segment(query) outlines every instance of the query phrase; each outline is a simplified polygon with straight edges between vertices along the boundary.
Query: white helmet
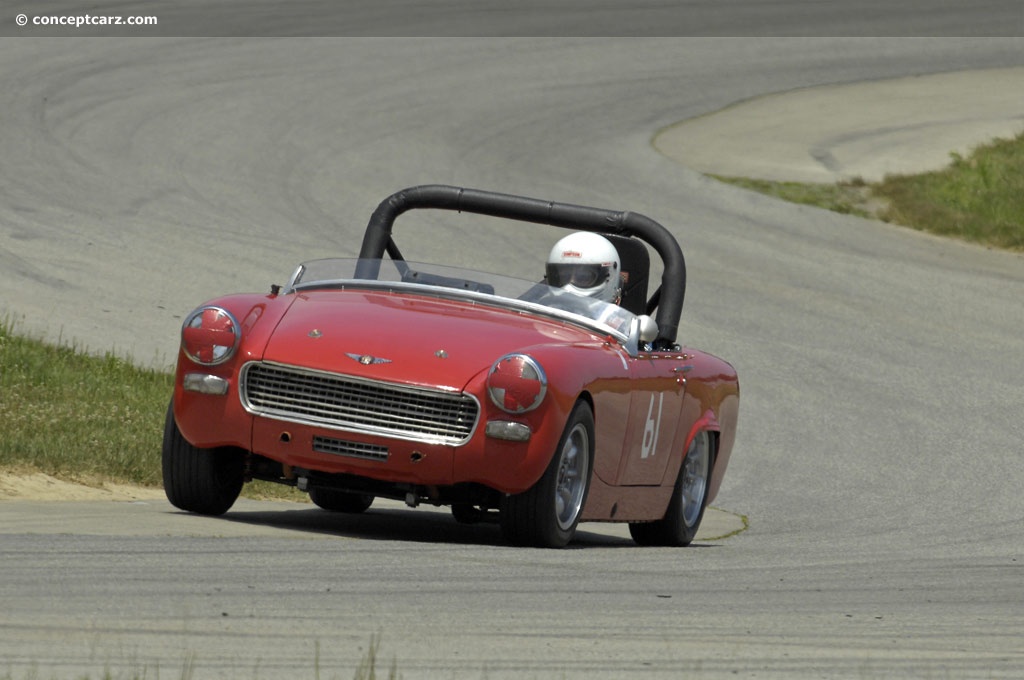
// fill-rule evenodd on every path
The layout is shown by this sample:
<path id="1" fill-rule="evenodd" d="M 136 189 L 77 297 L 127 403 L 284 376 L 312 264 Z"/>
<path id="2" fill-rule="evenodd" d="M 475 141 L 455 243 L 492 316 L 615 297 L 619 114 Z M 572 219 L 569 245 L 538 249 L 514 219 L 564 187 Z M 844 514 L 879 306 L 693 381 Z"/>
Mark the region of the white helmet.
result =
<path id="1" fill-rule="evenodd" d="M 621 292 L 620 260 L 616 249 L 609 240 L 595 233 L 587 232 L 577 232 L 558 240 L 549 254 L 546 267 L 546 281 L 548 285 L 579 295 L 617 303 Z"/>

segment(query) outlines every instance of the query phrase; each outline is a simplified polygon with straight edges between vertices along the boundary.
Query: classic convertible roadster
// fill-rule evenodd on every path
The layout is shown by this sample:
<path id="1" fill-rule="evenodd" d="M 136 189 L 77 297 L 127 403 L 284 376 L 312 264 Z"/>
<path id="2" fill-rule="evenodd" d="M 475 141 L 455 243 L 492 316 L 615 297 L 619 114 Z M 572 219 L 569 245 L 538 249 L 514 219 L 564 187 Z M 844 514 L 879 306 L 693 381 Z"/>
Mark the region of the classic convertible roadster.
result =
<path id="1" fill-rule="evenodd" d="M 580 521 L 627 522 L 637 544 L 683 546 L 693 541 L 707 506 L 720 488 L 735 438 L 739 393 L 736 373 L 726 361 L 676 343 L 686 281 L 684 257 L 674 237 L 661 224 L 641 215 L 448 186 L 419 186 L 387 197 L 370 217 L 358 259 L 321 259 L 300 264 L 285 287 L 273 286 L 268 294 L 235 294 L 212 300 L 192 311 L 183 323 L 173 399 L 167 413 L 162 458 L 164 485 L 169 502 L 183 510 L 216 516 L 230 510 L 244 483 L 255 478 L 295 486 L 326 511 L 365 512 L 376 497 L 447 506 L 459 522 L 497 520 L 507 542 L 558 548 L 570 543 Z M 404 260 L 392 235 L 397 216 L 414 209 L 447 210 L 506 218 L 602 236 L 615 247 L 617 304 L 579 294 L 563 281 L 534 281 Z M 648 295 L 651 251 L 661 258 L 661 283 Z"/>

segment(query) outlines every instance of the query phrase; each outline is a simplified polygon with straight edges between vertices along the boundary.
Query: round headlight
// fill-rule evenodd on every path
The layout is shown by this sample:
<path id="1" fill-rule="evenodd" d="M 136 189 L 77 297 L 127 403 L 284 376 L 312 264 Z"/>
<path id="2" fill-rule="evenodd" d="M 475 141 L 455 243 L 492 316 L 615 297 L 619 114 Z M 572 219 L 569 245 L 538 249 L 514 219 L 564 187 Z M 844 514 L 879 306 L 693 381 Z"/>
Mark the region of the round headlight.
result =
<path id="1" fill-rule="evenodd" d="M 492 367 L 487 377 L 487 389 L 491 400 L 497 407 L 510 414 L 519 414 L 528 412 L 538 407 L 543 400 L 547 389 L 547 378 L 539 363 L 531 357 L 523 354 L 511 354 L 500 358 Z"/>
<path id="2" fill-rule="evenodd" d="M 222 363 L 231 358 L 240 343 L 239 324 L 229 312 L 219 307 L 203 307 L 192 312 L 183 324 L 181 345 L 184 352 L 192 362 L 204 365 L 214 365 Z"/>

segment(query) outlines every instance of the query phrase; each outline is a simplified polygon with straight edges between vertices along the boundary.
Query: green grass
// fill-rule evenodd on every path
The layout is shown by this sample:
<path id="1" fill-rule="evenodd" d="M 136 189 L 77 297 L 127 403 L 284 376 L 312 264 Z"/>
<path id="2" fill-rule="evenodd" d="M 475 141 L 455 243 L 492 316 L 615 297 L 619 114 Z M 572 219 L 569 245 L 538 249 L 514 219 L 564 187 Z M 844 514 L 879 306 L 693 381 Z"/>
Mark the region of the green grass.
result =
<path id="1" fill-rule="evenodd" d="M 113 482 L 153 487 L 162 485 L 161 452 L 165 413 L 174 387 L 171 373 L 136 367 L 129 360 L 110 354 L 94 356 L 71 346 L 50 344 L 15 332 L 14 323 L 0 320 L 0 470 L 25 473 L 40 472 L 65 480 L 91 485 Z M 244 494 L 249 497 L 307 500 L 306 495 L 284 486 L 259 481 L 245 485 Z"/>
<path id="2" fill-rule="evenodd" d="M 951 165 L 941 171 L 912 176 L 890 176 L 874 188 L 875 194 L 888 200 L 889 205 L 883 216 L 888 221 L 995 247 L 1024 251 L 1024 133 L 1012 140 L 1003 140 L 978 148 L 967 158 L 953 153 Z"/>
<path id="3" fill-rule="evenodd" d="M 807 184 L 795 182 L 782 182 L 749 178 L 742 178 L 713 175 L 716 179 L 730 184 L 785 200 L 790 202 L 824 208 L 836 212 L 864 217 L 876 217 L 871 205 L 871 187 L 861 180 L 831 184 Z"/>
<path id="4" fill-rule="evenodd" d="M 1013 139 L 1000 139 L 974 149 L 969 156 L 951 155 L 951 164 L 941 170 L 917 175 L 891 175 L 876 183 L 855 180 L 832 185 L 766 181 L 743 178 L 715 177 L 722 181 L 797 203 L 812 205 L 843 213 L 874 218 L 940 235 L 1001 249 L 1024 251 L 1024 132 Z"/>
<path id="5" fill-rule="evenodd" d="M 152 486 L 161 483 L 160 450 L 164 415 L 174 385 L 170 374 L 138 368 L 126 360 L 110 354 L 100 357 L 89 355 L 72 347 L 51 345 L 15 334 L 9 322 L 0 324 L 0 469 L 44 472 L 57 477 L 85 482 L 112 480 Z"/>

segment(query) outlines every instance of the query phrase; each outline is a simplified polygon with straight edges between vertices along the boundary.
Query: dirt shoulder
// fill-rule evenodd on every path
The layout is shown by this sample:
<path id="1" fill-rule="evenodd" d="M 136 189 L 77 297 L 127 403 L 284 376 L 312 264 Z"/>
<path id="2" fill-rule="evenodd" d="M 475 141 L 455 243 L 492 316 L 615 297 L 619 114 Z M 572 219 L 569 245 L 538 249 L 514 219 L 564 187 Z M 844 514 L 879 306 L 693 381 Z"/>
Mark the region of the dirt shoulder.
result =
<path id="1" fill-rule="evenodd" d="M 165 497 L 163 490 L 158 487 L 143 487 L 111 483 L 84 484 L 63 480 L 41 473 L 16 473 L 0 471 L 0 501 L 28 500 L 33 501 L 57 501 L 61 500 L 76 501 L 90 500 L 105 501 L 122 501 L 155 499 Z"/>

